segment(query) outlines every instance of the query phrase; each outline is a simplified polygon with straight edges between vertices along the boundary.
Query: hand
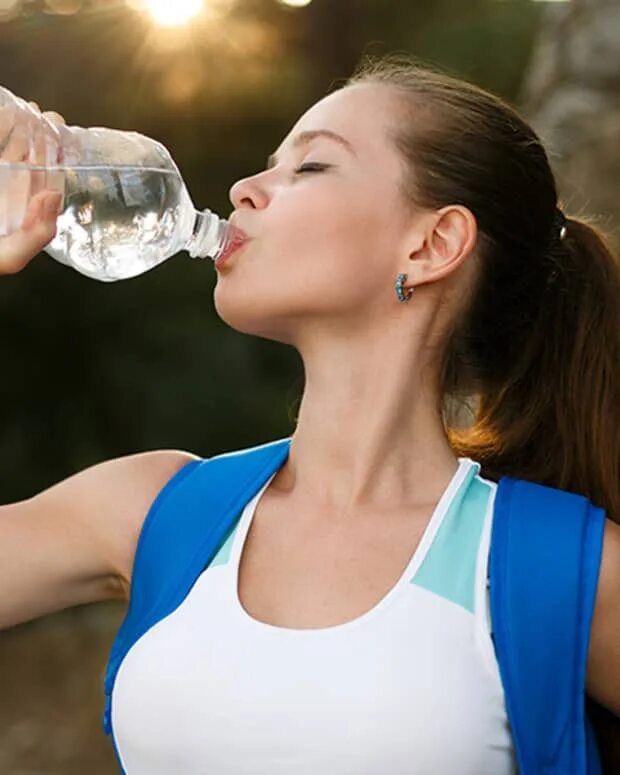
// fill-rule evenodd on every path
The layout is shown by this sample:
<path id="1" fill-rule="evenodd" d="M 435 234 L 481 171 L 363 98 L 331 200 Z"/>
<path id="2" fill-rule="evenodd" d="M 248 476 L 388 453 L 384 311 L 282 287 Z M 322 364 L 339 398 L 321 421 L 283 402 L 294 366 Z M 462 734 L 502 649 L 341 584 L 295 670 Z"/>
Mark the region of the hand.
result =
<path id="1" fill-rule="evenodd" d="M 57 228 L 56 224 L 63 196 L 57 192 L 46 190 L 39 192 L 30 199 L 24 220 L 21 228 L 7 236 L 0 238 L 0 274 L 14 274 L 20 271 L 54 238 Z"/>
<path id="2" fill-rule="evenodd" d="M 65 125 L 65 120 L 61 115 L 53 111 L 41 112 L 37 103 L 20 100 L 16 103 L 8 103 L 0 108 L 0 160 L 9 163 L 26 163 L 45 166 L 62 162 L 62 142 L 58 127 Z"/>

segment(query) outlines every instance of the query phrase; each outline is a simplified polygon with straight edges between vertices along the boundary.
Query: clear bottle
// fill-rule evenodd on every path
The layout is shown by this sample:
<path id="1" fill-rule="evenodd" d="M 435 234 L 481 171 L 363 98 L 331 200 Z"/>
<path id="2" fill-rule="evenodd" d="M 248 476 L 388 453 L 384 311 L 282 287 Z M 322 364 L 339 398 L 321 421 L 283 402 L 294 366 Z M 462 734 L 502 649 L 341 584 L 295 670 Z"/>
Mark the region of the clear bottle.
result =
<path id="1" fill-rule="evenodd" d="M 160 143 L 137 133 L 101 128 L 68 127 L 52 121 L 28 103 L 0 86 L 0 239 L 21 227 L 30 198 L 43 189 L 63 193 L 63 203 L 57 223 L 57 235 L 44 250 L 53 258 L 94 279 L 112 281 L 133 277 L 149 270 L 183 249 L 193 258 L 210 258 L 214 261 L 245 238 L 243 233 L 211 211 L 195 209 L 180 173 L 166 148 Z"/>

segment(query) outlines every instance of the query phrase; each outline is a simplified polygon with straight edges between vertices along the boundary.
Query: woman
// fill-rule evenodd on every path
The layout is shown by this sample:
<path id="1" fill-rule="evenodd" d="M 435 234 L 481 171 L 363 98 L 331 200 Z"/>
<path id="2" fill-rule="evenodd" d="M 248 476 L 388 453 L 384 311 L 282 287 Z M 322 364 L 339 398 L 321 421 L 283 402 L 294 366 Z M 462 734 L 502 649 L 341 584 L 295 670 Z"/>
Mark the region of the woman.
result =
<path id="1" fill-rule="evenodd" d="M 486 572 L 496 481 L 504 474 L 583 494 L 608 511 L 588 659 L 586 692 L 612 714 L 620 715 L 620 526 L 620 416 L 619 313 L 620 268 L 601 234 L 586 222 L 562 213 L 545 151 L 536 135 L 505 102 L 475 86 L 410 63 L 388 59 L 364 65 L 345 85 L 311 107 L 298 121 L 263 171 L 232 186 L 233 222 L 247 233 L 249 241 L 220 268 L 214 298 L 218 314 L 235 330 L 291 344 L 302 356 L 307 380 L 287 461 L 244 508 L 237 529 L 177 610 L 144 635 L 127 657 L 116 680 L 114 724 L 124 767 L 129 774 L 170 772 L 251 773 L 513 773 L 516 764 L 490 632 Z M 0 627 L 79 603 L 128 596 L 136 544 L 151 504 L 167 482 L 196 456 L 174 450 L 132 455 L 92 467 L 21 503 L 0 509 L 3 557 Z M 17 271 L 53 236 L 53 219 L 36 213 L 34 203 L 26 229 L 6 248 L 5 271 Z M 469 395 L 477 398 L 473 427 L 459 427 L 456 412 Z M 30 558 L 13 549 L 28 540 Z"/>

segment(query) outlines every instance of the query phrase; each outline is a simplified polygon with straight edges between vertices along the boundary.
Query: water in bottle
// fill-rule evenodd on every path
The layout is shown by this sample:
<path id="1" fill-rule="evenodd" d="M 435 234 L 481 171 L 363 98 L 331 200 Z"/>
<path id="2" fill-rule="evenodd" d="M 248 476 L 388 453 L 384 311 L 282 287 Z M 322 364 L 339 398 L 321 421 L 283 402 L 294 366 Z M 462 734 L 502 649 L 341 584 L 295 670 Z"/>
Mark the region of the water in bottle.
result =
<path id="1" fill-rule="evenodd" d="M 136 133 L 99 128 L 52 126 L 46 117 L 6 90 L 0 90 L 0 140 L 0 238 L 21 227 L 30 198 L 43 189 L 63 193 L 63 202 L 57 224 L 57 235 L 45 249 L 53 258 L 92 278 L 111 281 L 133 277 L 151 269 L 183 249 L 193 257 L 219 258 L 245 240 L 245 234 L 209 210 L 200 212 L 195 209 L 179 171 L 166 148 L 156 141 Z"/>

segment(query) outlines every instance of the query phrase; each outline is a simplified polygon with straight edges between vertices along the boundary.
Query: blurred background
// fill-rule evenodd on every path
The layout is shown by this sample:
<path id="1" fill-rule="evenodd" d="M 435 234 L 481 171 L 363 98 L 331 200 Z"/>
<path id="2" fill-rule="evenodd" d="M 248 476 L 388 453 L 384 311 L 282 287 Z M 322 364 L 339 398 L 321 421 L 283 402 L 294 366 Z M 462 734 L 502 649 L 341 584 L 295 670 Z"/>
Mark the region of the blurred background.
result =
<path id="1" fill-rule="evenodd" d="M 348 77 L 364 54 L 407 52 L 494 91 L 520 108 L 547 144 L 567 213 L 595 214 L 603 227 L 620 237 L 620 4 L 615 0 L 432 0 L 416 2 L 400 0 L 0 0 L 0 83 L 18 95 L 64 115 L 69 124 L 136 130 L 166 144 L 179 166 L 196 206 L 229 215 L 228 189 L 235 180 L 259 170 L 301 114 L 339 80 Z M 0 278 L 1 363 L 0 504 L 24 499 L 79 470 L 109 458 L 151 449 L 178 448 L 208 456 L 292 434 L 303 381 L 300 359 L 292 348 L 232 331 L 218 317 L 211 302 L 216 273 L 210 262 L 190 261 L 184 252 L 140 277 L 115 283 L 101 283 L 85 277 L 42 254 L 22 274 Z M 123 604 L 113 602 L 70 609 L 0 632 L 0 772 L 15 775 L 102 775 L 117 772 L 111 744 L 102 732 L 103 676 L 109 648 L 126 610 Z"/>

